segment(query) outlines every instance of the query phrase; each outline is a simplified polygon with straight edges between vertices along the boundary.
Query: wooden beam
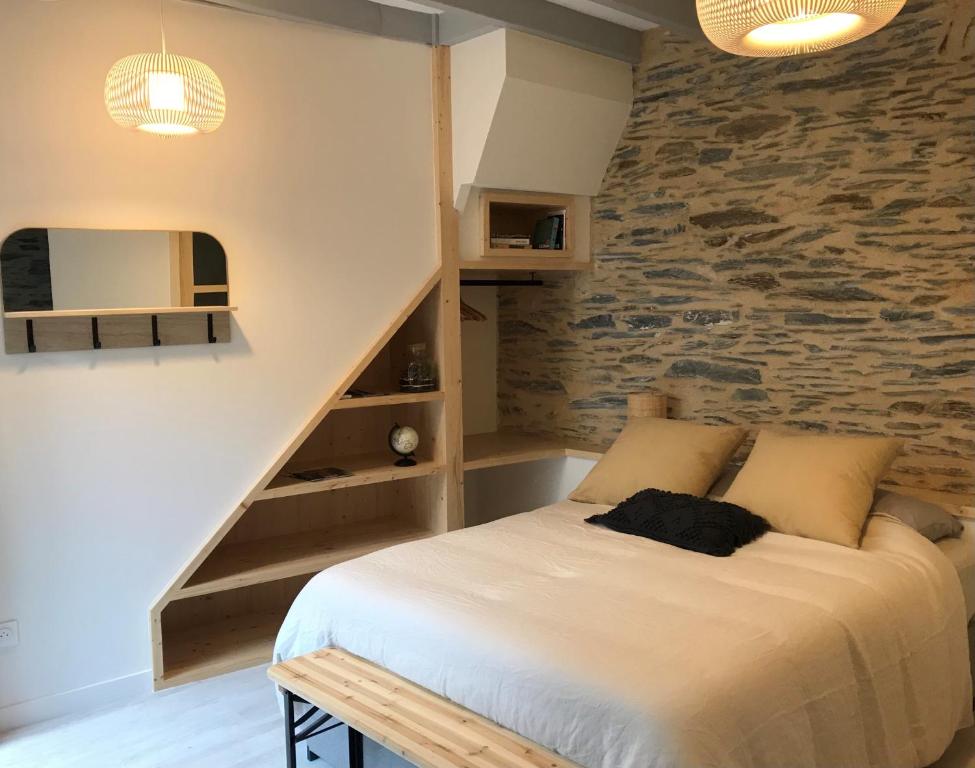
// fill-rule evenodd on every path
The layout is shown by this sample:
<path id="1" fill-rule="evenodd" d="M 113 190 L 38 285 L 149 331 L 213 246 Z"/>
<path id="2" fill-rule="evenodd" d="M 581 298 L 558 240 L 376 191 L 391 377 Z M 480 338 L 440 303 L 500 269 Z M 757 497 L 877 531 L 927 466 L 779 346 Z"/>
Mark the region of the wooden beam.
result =
<path id="1" fill-rule="evenodd" d="M 363 33 L 432 45 L 435 40 L 436 15 L 383 5 L 365 0 L 259 0 L 191 0 L 200 3 L 224 7 L 270 17 L 293 21 L 317 23 Z"/>
<path id="2" fill-rule="evenodd" d="M 642 41 L 641 32 L 542 0 L 423 0 L 424 4 L 450 12 L 461 12 L 468 15 L 460 21 L 451 19 L 447 12 L 439 22 L 439 44 L 451 45 L 475 35 L 467 32 L 472 29 L 481 34 L 488 24 L 515 29 L 635 64 L 640 60 Z M 691 0 L 673 0 L 677 3 Z"/>
<path id="3" fill-rule="evenodd" d="M 388 6 L 367 0 L 206 0 L 190 0 L 286 20 L 322 24 L 364 33 L 428 44 L 452 45 L 500 27 L 509 27 L 631 63 L 639 62 L 642 36 L 638 31 L 543 0 L 422 0 L 423 4 L 442 11 L 430 14 Z M 662 4 L 678 6 L 691 0 L 656 0 Z"/>
<path id="4" fill-rule="evenodd" d="M 703 34 L 697 16 L 695 3 L 690 0 L 589 0 L 594 4 L 651 22 L 693 39 L 702 38 Z"/>
<path id="5" fill-rule="evenodd" d="M 459 252 L 459 215 L 453 204 L 452 131 L 450 60 L 450 47 L 437 46 L 433 52 L 434 157 L 436 191 L 437 243 L 441 264 L 442 358 L 441 387 L 446 393 L 442 435 L 445 457 L 445 495 L 448 531 L 464 527 L 464 489 L 461 330 Z"/>

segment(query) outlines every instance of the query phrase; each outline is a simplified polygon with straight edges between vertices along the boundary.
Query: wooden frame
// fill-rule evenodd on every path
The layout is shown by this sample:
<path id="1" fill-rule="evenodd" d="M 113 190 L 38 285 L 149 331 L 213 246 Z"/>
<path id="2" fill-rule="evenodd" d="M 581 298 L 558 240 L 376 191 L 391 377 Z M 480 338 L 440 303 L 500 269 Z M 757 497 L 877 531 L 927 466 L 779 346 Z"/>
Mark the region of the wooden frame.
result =
<path id="1" fill-rule="evenodd" d="M 340 649 L 328 648 L 271 666 L 267 675 L 288 693 L 347 724 L 353 737 L 361 743 L 360 733 L 421 768 L 492 766 L 511 768 L 578 768 L 577 764 L 467 709 L 381 667 Z M 293 700 L 286 699 L 286 716 L 288 763 L 293 765 L 295 741 Z M 361 750 L 350 751 L 350 766 L 361 766 Z"/>
<path id="2" fill-rule="evenodd" d="M 237 307 L 219 306 L 171 307 L 140 309 L 113 309 L 10 312 L 3 315 L 5 350 L 8 354 L 163 346 L 230 342 L 231 333 L 230 315 Z"/>
<path id="3" fill-rule="evenodd" d="M 480 193 L 481 258 L 502 258 L 517 263 L 520 253 L 524 253 L 526 257 L 537 260 L 560 259 L 572 260 L 576 251 L 576 242 L 575 202 L 573 196 L 525 192 L 485 190 Z M 507 204 L 514 208 L 523 208 L 530 211 L 549 213 L 558 213 L 564 216 L 563 248 L 559 250 L 521 249 L 496 248 L 491 246 L 492 226 L 492 212 L 490 207 L 494 204 Z"/>
<path id="4" fill-rule="evenodd" d="M 464 527 L 464 483 L 463 450 L 461 326 L 459 244 L 459 216 L 453 204 L 453 185 L 450 48 L 443 45 L 433 48 L 432 74 L 434 113 L 434 149 L 437 226 L 437 245 L 442 271 L 442 317 L 443 325 L 441 386 L 445 392 L 445 407 L 443 439 L 445 466 L 446 521 L 448 530 Z"/>
<path id="5" fill-rule="evenodd" d="M 226 293 L 229 300 L 229 266 L 224 252 L 227 282 L 219 285 L 197 285 L 194 280 L 193 239 L 195 233 L 188 231 L 169 231 L 168 236 L 169 292 L 172 305 L 157 307 L 99 307 L 80 309 L 6 311 L 2 312 L 5 351 L 9 354 L 164 346 L 229 342 L 231 334 L 230 313 L 237 311 L 237 306 L 221 305 L 194 305 L 197 294 Z"/>

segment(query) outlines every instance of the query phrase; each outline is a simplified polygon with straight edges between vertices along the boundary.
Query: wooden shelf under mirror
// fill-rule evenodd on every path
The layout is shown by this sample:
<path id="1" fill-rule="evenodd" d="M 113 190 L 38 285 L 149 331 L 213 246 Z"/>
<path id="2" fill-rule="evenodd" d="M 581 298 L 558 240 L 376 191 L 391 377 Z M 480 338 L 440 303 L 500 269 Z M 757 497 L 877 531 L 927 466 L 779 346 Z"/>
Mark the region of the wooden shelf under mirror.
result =
<path id="1" fill-rule="evenodd" d="M 237 311 L 237 306 L 169 306 L 171 307 L 82 309 L 41 311 L 7 312 L 2 313 L 5 319 L 23 319 L 80 318 L 126 316 L 148 316 L 155 315 L 228 313 Z"/>
<path id="2" fill-rule="evenodd" d="M 4 315 L 5 350 L 9 354 L 170 346 L 229 342 L 231 335 L 230 315 L 237 307 L 216 306 L 212 307 L 174 307 L 139 309 L 71 310 L 48 312 L 11 312 Z"/>

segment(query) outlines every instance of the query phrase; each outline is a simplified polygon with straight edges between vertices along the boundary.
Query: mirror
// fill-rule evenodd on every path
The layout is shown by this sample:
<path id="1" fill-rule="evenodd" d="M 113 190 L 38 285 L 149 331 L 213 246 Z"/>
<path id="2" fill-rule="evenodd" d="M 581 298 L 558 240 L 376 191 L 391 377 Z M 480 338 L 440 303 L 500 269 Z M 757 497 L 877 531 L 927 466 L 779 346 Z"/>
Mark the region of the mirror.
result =
<path id="1" fill-rule="evenodd" d="M 78 310 L 135 309 L 160 309 L 176 307 L 229 307 L 229 292 L 226 254 L 220 243 L 209 234 L 198 232 L 32 228 L 13 232 L 0 247 L 3 313 L 23 312 L 38 313 Z"/>

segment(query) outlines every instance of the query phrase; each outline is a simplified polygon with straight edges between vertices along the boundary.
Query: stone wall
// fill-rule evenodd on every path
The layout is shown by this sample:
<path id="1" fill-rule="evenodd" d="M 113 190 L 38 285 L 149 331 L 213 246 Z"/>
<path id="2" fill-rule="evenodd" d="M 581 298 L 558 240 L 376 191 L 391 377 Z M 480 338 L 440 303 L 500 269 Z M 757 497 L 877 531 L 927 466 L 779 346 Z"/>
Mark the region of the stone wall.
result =
<path id="1" fill-rule="evenodd" d="M 971 2 L 912 0 L 889 28 L 855 44 L 818 56 L 765 60 L 731 57 L 703 43 L 686 43 L 655 30 L 647 34 L 644 59 L 635 72 L 635 106 L 593 209 L 593 272 L 551 281 L 543 289 L 502 289 L 500 307 L 499 397 L 501 424 L 598 442 L 609 441 L 624 421 L 626 392 L 653 389 L 672 395 L 674 415 L 714 423 L 740 423 L 825 432 L 898 435 L 907 441 L 906 454 L 895 467 L 894 481 L 943 491 L 972 493 L 975 487 L 975 29 Z"/>

